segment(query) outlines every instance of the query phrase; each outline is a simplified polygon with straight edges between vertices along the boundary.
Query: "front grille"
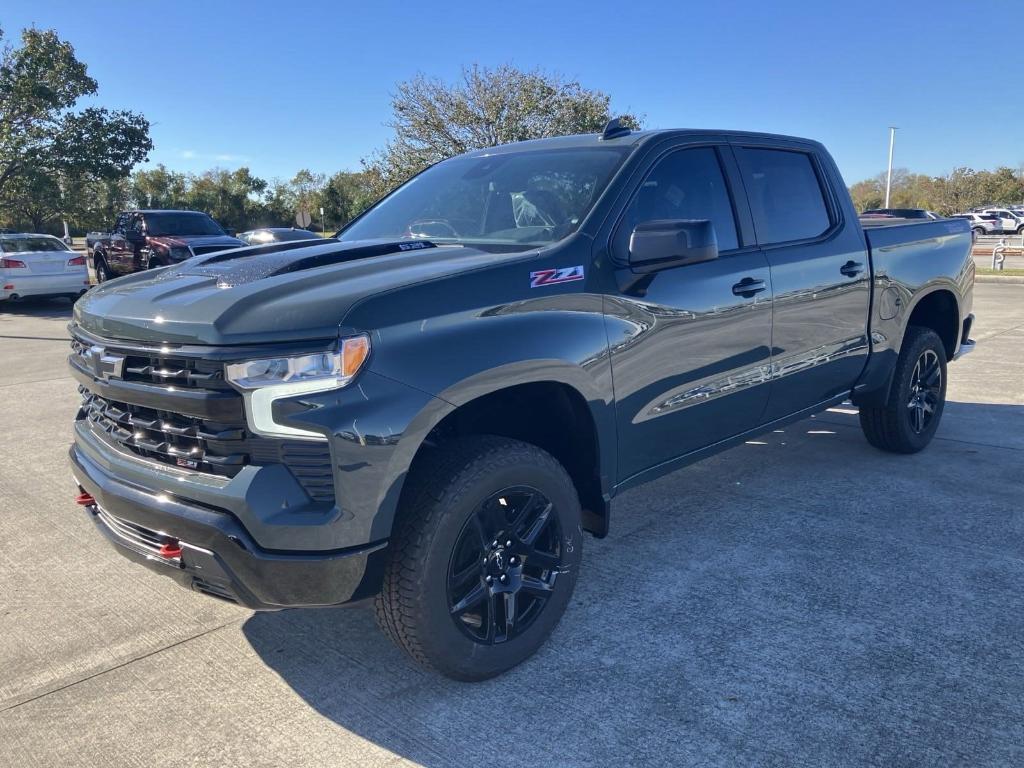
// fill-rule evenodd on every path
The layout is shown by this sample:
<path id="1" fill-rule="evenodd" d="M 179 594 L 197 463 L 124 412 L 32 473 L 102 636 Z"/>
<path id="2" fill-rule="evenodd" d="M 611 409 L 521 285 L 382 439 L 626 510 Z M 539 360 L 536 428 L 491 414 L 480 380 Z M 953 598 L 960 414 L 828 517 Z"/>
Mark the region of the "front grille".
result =
<path id="1" fill-rule="evenodd" d="M 170 356 L 153 352 L 148 354 L 130 351 L 125 354 L 122 380 L 193 389 L 207 389 L 225 391 L 234 391 L 223 377 L 223 363 L 194 358 Z M 81 358 L 88 349 L 88 345 L 77 339 L 72 339 L 72 352 Z"/>
<path id="2" fill-rule="evenodd" d="M 232 477 L 249 461 L 245 450 L 246 432 L 240 425 L 220 424 L 173 413 L 105 399 L 80 386 L 84 414 L 96 431 L 106 434 L 120 445 L 142 456 L 177 466 Z"/>
<path id="3" fill-rule="evenodd" d="M 198 246 L 191 246 L 190 249 L 195 256 L 203 255 L 214 252 L 234 249 L 241 246 L 235 245 L 200 245 Z"/>
<path id="4" fill-rule="evenodd" d="M 334 503 L 333 471 L 329 447 L 327 442 L 270 438 L 251 433 L 245 422 L 224 422 L 187 415 L 152 406 L 152 396 L 145 400 L 151 407 L 121 401 L 102 396 L 85 386 L 79 386 L 82 402 L 80 417 L 89 423 L 93 431 L 118 448 L 147 459 L 183 469 L 231 478 L 248 465 L 263 466 L 277 464 L 285 466 L 314 502 Z M 171 387 L 188 390 L 198 396 L 207 391 L 211 398 L 238 394 L 223 380 L 223 363 L 153 351 L 121 350 L 103 345 L 106 353 L 124 354 L 123 380 L 150 388 L 156 393 L 165 392 Z M 79 357 L 80 367 L 89 370 L 83 354 L 91 345 L 76 338 L 72 343 L 73 355 Z"/>

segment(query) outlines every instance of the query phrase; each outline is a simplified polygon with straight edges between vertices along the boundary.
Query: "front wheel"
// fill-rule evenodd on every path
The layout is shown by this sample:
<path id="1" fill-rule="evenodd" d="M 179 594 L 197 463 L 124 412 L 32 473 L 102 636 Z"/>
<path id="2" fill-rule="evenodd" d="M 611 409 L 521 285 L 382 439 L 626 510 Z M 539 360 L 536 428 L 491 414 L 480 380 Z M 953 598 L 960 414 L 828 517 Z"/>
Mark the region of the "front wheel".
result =
<path id="1" fill-rule="evenodd" d="M 912 326 L 907 329 L 896 365 L 888 399 L 884 406 L 865 406 L 860 408 L 860 424 L 869 443 L 882 450 L 900 453 L 916 453 L 928 445 L 936 432 L 944 409 L 947 379 L 946 354 L 942 341 L 932 329 Z"/>
<path id="2" fill-rule="evenodd" d="M 109 280 L 109 271 L 104 257 L 98 255 L 94 262 L 94 267 L 97 284 L 101 284 Z"/>
<path id="3" fill-rule="evenodd" d="M 580 507 L 574 485 L 563 467 L 551 455 L 531 444 L 493 436 L 464 437 L 437 448 L 416 467 L 403 496 L 382 591 L 374 604 L 380 628 L 417 661 L 455 679 L 474 681 L 493 677 L 524 661 L 542 645 L 562 616 L 573 592 L 581 557 L 582 536 Z"/>

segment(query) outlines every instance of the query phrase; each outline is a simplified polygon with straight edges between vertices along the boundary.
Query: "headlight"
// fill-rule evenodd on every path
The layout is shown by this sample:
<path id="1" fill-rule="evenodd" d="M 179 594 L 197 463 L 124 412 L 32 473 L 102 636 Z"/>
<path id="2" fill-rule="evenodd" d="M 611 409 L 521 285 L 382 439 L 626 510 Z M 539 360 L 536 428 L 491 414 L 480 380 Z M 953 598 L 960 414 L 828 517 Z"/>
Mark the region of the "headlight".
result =
<path id="1" fill-rule="evenodd" d="M 191 249 L 185 246 L 174 246 L 169 249 L 169 259 L 172 261 L 181 261 L 191 257 L 193 255 Z"/>
<path id="2" fill-rule="evenodd" d="M 272 403 L 279 398 L 330 390 L 346 386 L 355 376 L 369 355 L 370 341 L 366 334 L 342 339 L 340 350 L 295 356 L 260 359 L 225 365 L 225 378 L 243 392 L 247 418 L 251 431 L 270 436 L 300 436 L 324 439 L 322 434 L 295 428 L 273 422 Z"/>

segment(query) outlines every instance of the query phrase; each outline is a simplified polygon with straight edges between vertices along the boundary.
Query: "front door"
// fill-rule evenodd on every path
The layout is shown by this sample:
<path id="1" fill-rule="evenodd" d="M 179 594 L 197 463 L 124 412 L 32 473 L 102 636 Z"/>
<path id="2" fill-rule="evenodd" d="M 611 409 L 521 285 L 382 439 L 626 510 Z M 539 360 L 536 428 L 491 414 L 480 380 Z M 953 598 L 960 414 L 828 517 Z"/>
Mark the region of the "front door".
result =
<path id="1" fill-rule="evenodd" d="M 869 349 L 867 333 L 870 302 L 870 267 L 864 241 L 849 210 L 845 215 L 837 197 L 829 192 L 839 175 L 811 147 L 787 146 L 734 147 L 758 240 L 770 266 L 773 290 L 772 385 L 766 420 L 781 418 L 850 391 L 864 369 Z"/>
<path id="2" fill-rule="evenodd" d="M 772 290 L 767 260 L 751 243 L 741 242 L 733 196 L 723 171 L 723 163 L 731 160 L 729 147 L 712 145 L 670 149 L 654 161 L 633 194 L 613 232 L 609 246 L 616 264 L 618 291 L 605 300 L 619 439 L 618 481 L 759 425 L 769 395 Z M 632 276 L 627 264 L 631 231 L 638 223 L 661 219 L 708 219 L 715 228 L 720 256 L 715 260 L 669 268 L 644 276 Z"/>
<path id="3" fill-rule="evenodd" d="M 141 214 L 126 213 L 119 216 L 112 233 L 107 251 L 107 260 L 109 269 L 116 275 L 124 275 L 137 271 L 137 265 L 140 245 L 127 239 L 125 234 L 130 230 L 143 230 L 142 218 Z"/>

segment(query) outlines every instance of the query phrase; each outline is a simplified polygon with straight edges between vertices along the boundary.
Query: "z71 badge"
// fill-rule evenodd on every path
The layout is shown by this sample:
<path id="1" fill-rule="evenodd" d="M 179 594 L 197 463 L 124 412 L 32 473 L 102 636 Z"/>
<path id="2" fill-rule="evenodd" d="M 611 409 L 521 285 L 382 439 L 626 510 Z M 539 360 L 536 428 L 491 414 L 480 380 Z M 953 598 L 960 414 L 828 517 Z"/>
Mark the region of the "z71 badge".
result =
<path id="1" fill-rule="evenodd" d="M 582 265 L 572 267 L 547 269 L 535 271 L 530 273 L 530 282 L 531 288 L 536 288 L 554 284 L 580 280 L 584 279 L 584 269 Z"/>

